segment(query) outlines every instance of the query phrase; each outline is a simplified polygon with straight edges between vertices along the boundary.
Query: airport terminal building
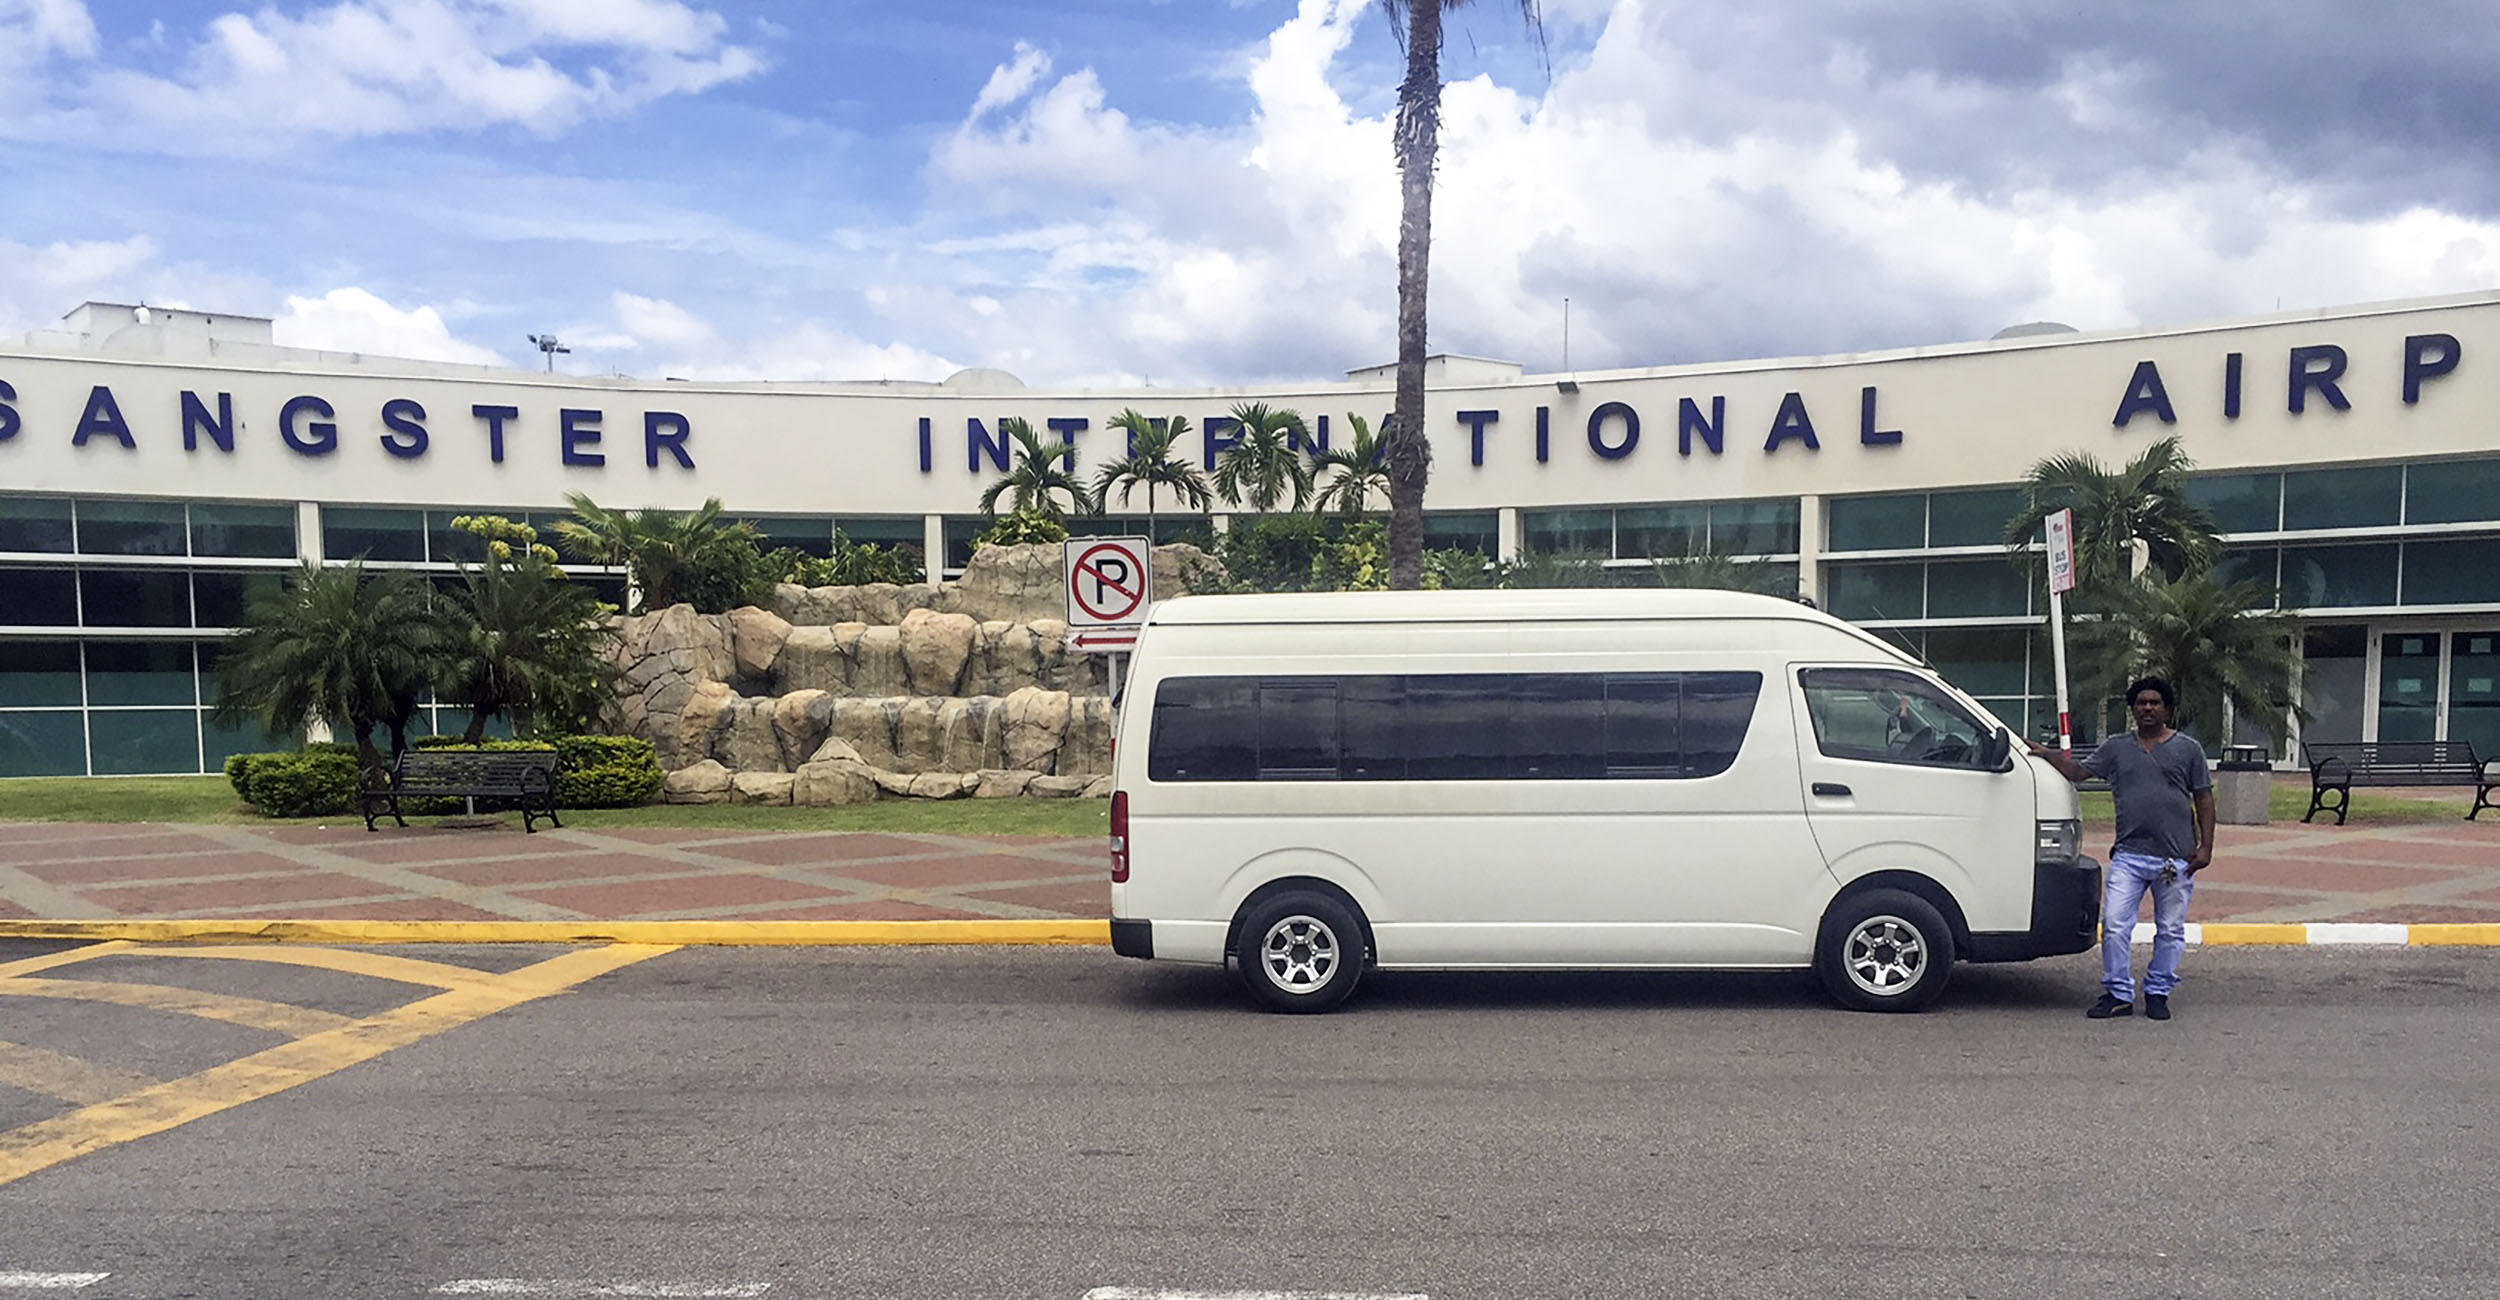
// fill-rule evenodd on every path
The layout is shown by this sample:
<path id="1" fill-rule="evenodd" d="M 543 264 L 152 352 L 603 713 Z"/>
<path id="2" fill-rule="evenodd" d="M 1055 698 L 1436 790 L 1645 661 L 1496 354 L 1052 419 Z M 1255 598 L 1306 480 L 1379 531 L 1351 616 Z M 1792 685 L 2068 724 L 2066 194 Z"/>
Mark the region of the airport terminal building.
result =
<path id="1" fill-rule="evenodd" d="M 1536 376 L 1504 362 L 1439 356 L 1430 373 L 1431 541 L 1507 556 L 1593 551 L 1634 567 L 1702 545 L 1779 564 L 1822 606 L 1913 646 L 2006 720 L 2036 733 L 2052 713 L 2044 602 L 1998 543 L 2024 471 L 2043 457 L 2075 450 L 2114 465 L 2173 433 L 2199 466 L 2194 489 L 2225 529 L 2230 573 L 2274 581 L 2305 624 L 2305 736 L 2333 740 L 2461 738 L 2500 754 L 2500 292 L 2090 335 L 2058 332 L 1857 355 Z M 1386 366 L 1333 382 L 1222 389 L 1046 390 L 978 369 L 939 383 L 706 383 L 547 374 L 275 347 L 264 319 L 90 303 L 55 328 L 0 342 L 0 776 L 215 772 L 226 754 L 267 743 L 213 722 L 211 656 L 253 592 L 307 561 L 349 559 L 449 574 L 471 541 L 452 517 L 488 511 L 546 521 L 578 490 L 605 505 L 689 508 L 715 496 L 778 543 L 823 552 L 835 536 L 921 546 L 936 578 L 962 566 L 981 527 L 976 498 L 1008 463 L 1000 421 L 1016 416 L 1072 446 L 1083 471 L 1125 453 L 1108 421 L 1124 407 L 1191 422 L 1180 452 L 1210 465 L 1229 439 L 1229 408 L 1248 399 L 1300 410 L 1322 439 L 1355 414 L 1379 424 L 1393 403 Z"/>

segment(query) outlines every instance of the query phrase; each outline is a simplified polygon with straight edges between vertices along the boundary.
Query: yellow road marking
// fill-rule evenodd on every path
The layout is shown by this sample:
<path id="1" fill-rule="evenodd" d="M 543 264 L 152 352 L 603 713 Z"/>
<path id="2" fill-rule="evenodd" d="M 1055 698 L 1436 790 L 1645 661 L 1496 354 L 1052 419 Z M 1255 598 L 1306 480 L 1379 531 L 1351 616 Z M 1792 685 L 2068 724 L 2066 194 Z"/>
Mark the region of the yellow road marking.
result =
<path id="1" fill-rule="evenodd" d="M 2409 926 L 2408 942 L 2416 946 L 2453 945 L 2484 946 L 2500 946 L 2500 923 L 2425 923 Z"/>
<path id="2" fill-rule="evenodd" d="M 82 1105 L 110 1100 L 157 1084 L 155 1077 L 97 1064 L 46 1049 L 0 1040 L 0 1084 Z"/>
<path id="3" fill-rule="evenodd" d="M 101 1002 L 201 1017 L 300 1038 L 335 1030 L 353 1023 L 352 1018 L 325 1011 L 260 1000 L 170 987 L 75 979 L 19 978 L 0 980 L 0 996 L 38 997 Z"/>
<path id="4" fill-rule="evenodd" d="M 115 939 L 57 952 L 40 955 L 0 964 L 0 980 L 81 962 L 129 949 L 133 946 L 129 940 Z"/>
<path id="5" fill-rule="evenodd" d="M 495 978 L 491 984 L 455 989 L 173 1081 L 0 1134 L 0 1184 L 5 1184 L 82 1155 L 131 1141 L 295 1087 L 502 1010 L 563 991 L 598 976 L 673 950 L 661 945 L 615 945 L 567 953 Z"/>
<path id="6" fill-rule="evenodd" d="M 515 921 L 195 920 L 0 920 L 0 938 L 67 938 L 116 939 L 152 943 L 195 941 L 275 941 L 357 945 L 432 943 L 514 943 L 716 945 L 1108 945 L 1110 932 L 1105 918 L 883 921 Z"/>
<path id="7" fill-rule="evenodd" d="M 388 954 L 324 948 L 307 948 L 262 944 L 239 944 L 182 948 L 148 946 L 123 948 L 125 954 L 136 956 L 246 960 L 329 970 L 445 989 L 470 987 L 492 982 L 495 974 L 467 967 Z"/>
<path id="8" fill-rule="evenodd" d="M 2209 946 L 2250 945 L 2303 945 L 2307 943 L 2307 926 L 2301 923 L 2207 923 L 2202 926 L 2201 937 L 2203 944 Z"/>

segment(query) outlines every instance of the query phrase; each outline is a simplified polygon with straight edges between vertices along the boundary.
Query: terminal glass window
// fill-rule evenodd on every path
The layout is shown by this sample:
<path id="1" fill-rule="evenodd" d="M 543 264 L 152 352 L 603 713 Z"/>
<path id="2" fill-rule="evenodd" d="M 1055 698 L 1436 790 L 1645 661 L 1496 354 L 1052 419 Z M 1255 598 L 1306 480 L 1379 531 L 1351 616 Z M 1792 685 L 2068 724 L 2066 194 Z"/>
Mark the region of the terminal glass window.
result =
<path id="1" fill-rule="evenodd" d="M 1796 499 L 1714 503 L 1710 508 L 1709 546 L 1722 553 L 1745 555 L 1793 553 L 1799 550 L 1800 509 Z"/>
<path id="2" fill-rule="evenodd" d="M 2459 632 L 2451 637 L 2448 739 L 2472 742 L 2476 755 L 2500 756 L 2500 629 Z"/>
<path id="3" fill-rule="evenodd" d="M 0 655 L 0 708 L 45 707 L 79 707 L 82 702 L 78 643 L 73 641 L 7 641 Z"/>
<path id="4" fill-rule="evenodd" d="M 1457 549 L 1488 557 L 1495 555 L 1498 548 L 1498 520 L 1495 512 L 1443 512 L 1424 515 L 1424 546 L 1429 549 Z"/>
<path id="5" fill-rule="evenodd" d="M 1929 498 L 1929 546 L 2002 546 L 2007 523 L 2025 506 L 2024 492 L 2016 487 L 1933 493 Z"/>
<path id="6" fill-rule="evenodd" d="M 2281 565 L 2284 607 L 2292 609 L 2394 605 L 2397 585 L 2398 545 L 2388 543 L 2345 546 L 2290 547 L 2283 549 Z"/>
<path id="7" fill-rule="evenodd" d="M 760 533 L 758 548 L 767 552 L 785 547 L 813 557 L 826 558 L 832 554 L 832 519 L 825 517 L 768 517 L 747 517 L 742 521 Z"/>
<path id="8" fill-rule="evenodd" d="M 87 701 L 90 706 L 191 705 L 198 703 L 191 642 L 185 641 L 89 641 L 86 646 Z"/>
<path id="9" fill-rule="evenodd" d="M 87 570 L 80 575 L 84 626 L 187 627 L 192 625 L 189 573 L 180 569 L 149 569 L 141 570 Z"/>
<path id="10" fill-rule="evenodd" d="M 2405 520 L 2412 524 L 2462 523 L 2500 520 L 2500 459 L 2416 464 L 2408 468 L 2406 477 Z"/>
<path id="11" fill-rule="evenodd" d="M 251 602 L 260 596 L 277 593 L 283 589 L 285 579 L 282 571 L 263 570 L 239 572 L 198 572 L 192 576 L 196 625 L 203 628 L 232 628 L 242 626 L 247 620 Z"/>
<path id="12" fill-rule="evenodd" d="M 260 505 L 200 503 L 189 506 L 191 549 L 196 556 L 287 559 L 297 556 L 296 511 L 292 505 Z"/>
<path id="13" fill-rule="evenodd" d="M 49 711 L 0 710 L 0 777 L 85 775 L 85 714 L 68 709 Z M 186 765 L 181 771 L 198 770 Z"/>
<path id="14" fill-rule="evenodd" d="M 74 626 L 78 620 L 76 579 L 71 570 L 0 567 L 0 624 L 20 626 Z"/>
<path id="15" fill-rule="evenodd" d="M 1616 557 L 1621 558 L 1671 558 L 1692 555 L 1705 549 L 1709 542 L 1711 521 L 1710 508 L 1698 504 L 1623 509 L 1615 512 Z"/>
<path id="16" fill-rule="evenodd" d="M 1933 618 L 2017 617 L 2028 614 L 2028 599 L 2034 580 L 2026 571 L 2003 557 L 1929 562 L 1926 570 L 1927 616 Z"/>
<path id="17" fill-rule="evenodd" d="M 87 715 L 92 769 L 94 775 L 133 775 L 199 771 L 200 752 L 197 710 L 188 709 L 97 710 Z"/>
<path id="18" fill-rule="evenodd" d="M 2252 473 L 2192 477 L 2186 483 L 2186 495 L 2191 501 L 2204 507 L 2214 518 L 2218 531 L 2225 534 L 2278 531 L 2283 525 L 2282 514 L 2283 476 L 2276 473 Z"/>
<path id="19" fill-rule="evenodd" d="M 76 504 L 79 552 L 92 555 L 177 556 L 187 554 L 184 506 L 179 502 L 80 499 Z"/>
<path id="20" fill-rule="evenodd" d="M 1925 566 L 1919 562 L 1834 564 L 1825 568 L 1825 605 L 1835 615 L 1844 619 L 1889 621 L 1923 618 Z"/>
<path id="21" fill-rule="evenodd" d="M 1833 551 L 1849 551 L 1921 548 L 1925 544 L 1927 499 L 1923 494 L 1831 499 L 1826 506 L 1828 548 Z"/>
<path id="22" fill-rule="evenodd" d="M 1278 780 L 1433 781 L 1600 779 L 1686 779 L 1718 775 L 1732 765 L 1754 712 L 1762 680 L 1757 672 L 1466 674 L 1175 678 L 1157 687 L 1149 746 L 1149 779 L 1176 782 Z"/>
<path id="23" fill-rule="evenodd" d="M 1524 511 L 1521 517 L 1523 549 L 1533 553 L 1593 553 L 1605 556 L 1613 555 L 1612 512 L 1607 510 Z"/>
<path id="24" fill-rule="evenodd" d="M 2289 530 L 2357 528 L 2395 525 L 2399 521 L 2404 472 L 2400 466 L 2387 465 L 2290 472 L 2284 474 L 2283 528 Z"/>
<path id="25" fill-rule="evenodd" d="M 2486 538 L 2467 540 L 2412 541 L 2403 544 L 2402 603 L 2410 605 L 2488 604 L 2500 602 L 2500 541 Z"/>
<path id="26" fill-rule="evenodd" d="M 2224 550 L 2215 567 L 2216 580 L 2226 586 L 2255 583 L 2273 589 L 2279 582 L 2277 570 L 2280 556 L 2280 549 L 2272 547 L 2231 547 Z M 2251 608 L 2272 608 L 2275 603 L 2273 595 L 2269 594 L 2261 597 Z"/>
<path id="27" fill-rule="evenodd" d="M 337 562 L 360 558 L 372 561 L 397 561 L 420 562 L 426 559 L 426 521 L 424 512 L 416 510 L 331 506 L 324 506 L 321 512 L 324 538 L 323 555 L 328 561 Z"/>
<path id="28" fill-rule="evenodd" d="M 71 503 L 65 498 L 0 497 L 0 552 L 51 553 L 65 554 L 74 550 L 74 532 Z"/>
<path id="29" fill-rule="evenodd" d="M 2379 741 L 2424 741 L 2434 739 L 2436 726 L 2440 636 L 2431 633 L 2383 634 L 2380 647 Z"/>

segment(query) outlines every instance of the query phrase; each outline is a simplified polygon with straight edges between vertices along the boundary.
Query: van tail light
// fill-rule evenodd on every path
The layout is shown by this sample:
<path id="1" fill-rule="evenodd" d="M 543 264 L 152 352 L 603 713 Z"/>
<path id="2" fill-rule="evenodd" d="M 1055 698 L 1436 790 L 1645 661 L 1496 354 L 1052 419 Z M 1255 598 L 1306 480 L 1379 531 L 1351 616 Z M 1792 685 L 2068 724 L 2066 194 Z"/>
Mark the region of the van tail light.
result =
<path id="1" fill-rule="evenodd" d="M 1110 839 L 1111 881 L 1116 884 L 1125 883 L 1129 878 L 1129 827 L 1128 796 L 1125 791 L 1115 791 L 1112 796 L 1110 814 Z"/>

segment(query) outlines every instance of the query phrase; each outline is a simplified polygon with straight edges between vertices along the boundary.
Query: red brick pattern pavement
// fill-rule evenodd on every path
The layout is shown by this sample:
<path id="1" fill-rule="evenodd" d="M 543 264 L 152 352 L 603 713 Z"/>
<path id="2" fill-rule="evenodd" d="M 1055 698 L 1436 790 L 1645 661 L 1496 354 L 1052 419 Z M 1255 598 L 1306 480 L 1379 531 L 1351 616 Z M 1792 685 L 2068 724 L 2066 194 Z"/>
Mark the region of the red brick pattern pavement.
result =
<path id="1" fill-rule="evenodd" d="M 0 823 L 0 918 L 304 918 L 401 920 L 930 919 L 1100 917 L 1107 908 L 1107 853 L 1100 839 L 677 829 L 558 830 L 395 828 L 369 834 L 357 827 Z M 2190 919 L 2201 921 L 2500 922 L 2500 823 L 2458 820 L 2221 828 L 2217 863 L 2201 877 Z M 2106 852 L 2109 827 L 2087 827 L 2087 850 Z"/>

